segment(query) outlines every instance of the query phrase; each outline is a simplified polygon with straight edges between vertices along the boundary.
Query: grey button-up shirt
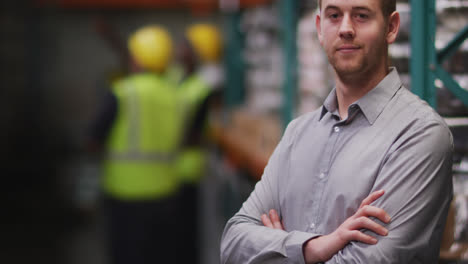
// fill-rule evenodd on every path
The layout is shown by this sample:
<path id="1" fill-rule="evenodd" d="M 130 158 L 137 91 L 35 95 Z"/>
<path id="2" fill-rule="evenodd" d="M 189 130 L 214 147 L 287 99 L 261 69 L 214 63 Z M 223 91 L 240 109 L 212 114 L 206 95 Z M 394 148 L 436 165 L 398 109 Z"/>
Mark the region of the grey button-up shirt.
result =
<path id="1" fill-rule="evenodd" d="M 451 172 L 453 143 L 450 131 L 441 117 L 423 101 L 403 87 L 396 69 L 392 68 L 389 74 L 373 89 L 348 108 L 348 119 L 340 120 L 337 107 L 336 92 L 332 91 L 321 109 L 302 116 L 291 122 L 269 161 L 262 178 L 240 210 L 226 225 L 221 244 L 221 263 L 304 263 L 302 246 L 309 239 L 332 232 L 357 211 L 362 200 L 375 190 L 383 189 L 386 193 L 372 204 L 385 210 L 392 218 L 391 224 L 384 224 L 377 220 L 389 230 L 388 236 L 380 236 L 367 230 L 363 231 L 378 238 L 377 245 L 369 245 L 359 242 L 351 242 L 326 263 L 412 263 L 437 263 L 440 243 L 452 194 L 452 181 Z M 284 223 L 285 231 L 264 227 L 261 222 L 261 214 L 267 213 L 271 209 L 277 210 Z"/>

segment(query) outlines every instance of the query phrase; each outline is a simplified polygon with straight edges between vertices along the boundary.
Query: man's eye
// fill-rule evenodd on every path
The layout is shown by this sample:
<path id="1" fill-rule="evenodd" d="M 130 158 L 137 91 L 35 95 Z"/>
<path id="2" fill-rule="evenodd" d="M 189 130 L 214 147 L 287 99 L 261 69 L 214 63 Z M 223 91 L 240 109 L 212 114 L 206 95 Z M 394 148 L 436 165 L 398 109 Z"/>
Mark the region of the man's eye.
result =
<path id="1" fill-rule="evenodd" d="M 358 14 L 358 18 L 361 19 L 367 19 L 370 17 L 366 14 Z"/>
<path id="2" fill-rule="evenodd" d="M 328 16 L 332 19 L 336 19 L 340 16 L 337 14 L 331 14 Z"/>

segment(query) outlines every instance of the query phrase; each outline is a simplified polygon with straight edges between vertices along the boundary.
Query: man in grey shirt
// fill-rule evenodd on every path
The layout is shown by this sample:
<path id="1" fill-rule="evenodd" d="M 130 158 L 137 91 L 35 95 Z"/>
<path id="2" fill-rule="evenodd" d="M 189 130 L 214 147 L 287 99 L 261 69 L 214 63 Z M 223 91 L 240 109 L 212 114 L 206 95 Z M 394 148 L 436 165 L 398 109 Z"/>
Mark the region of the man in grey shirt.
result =
<path id="1" fill-rule="evenodd" d="M 336 85 L 319 110 L 299 117 L 290 123 L 281 141 L 272 155 L 261 179 L 241 209 L 226 225 L 221 244 L 221 263 L 379 263 L 437 263 L 440 243 L 452 194 L 451 168 L 453 143 L 450 131 L 442 119 L 431 107 L 403 87 L 396 69 L 388 67 L 388 45 L 394 42 L 400 26 L 399 14 L 395 10 L 395 0 L 322 0 L 316 22 L 319 39 L 335 72 Z"/>

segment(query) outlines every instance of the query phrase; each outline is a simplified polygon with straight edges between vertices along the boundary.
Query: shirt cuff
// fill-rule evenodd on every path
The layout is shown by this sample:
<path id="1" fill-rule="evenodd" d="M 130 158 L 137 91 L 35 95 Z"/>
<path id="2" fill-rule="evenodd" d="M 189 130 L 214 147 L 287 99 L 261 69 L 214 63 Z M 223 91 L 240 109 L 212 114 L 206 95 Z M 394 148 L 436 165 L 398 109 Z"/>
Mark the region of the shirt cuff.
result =
<path id="1" fill-rule="evenodd" d="M 321 236 L 318 234 L 311 233 L 296 231 L 290 232 L 290 237 L 287 242 L 286 245 L 287 262 L 285 263 L 298 264 L 305 264 L 305 262 L 303 252 L 303 246 L 305 242 L 316 237 Z"/>

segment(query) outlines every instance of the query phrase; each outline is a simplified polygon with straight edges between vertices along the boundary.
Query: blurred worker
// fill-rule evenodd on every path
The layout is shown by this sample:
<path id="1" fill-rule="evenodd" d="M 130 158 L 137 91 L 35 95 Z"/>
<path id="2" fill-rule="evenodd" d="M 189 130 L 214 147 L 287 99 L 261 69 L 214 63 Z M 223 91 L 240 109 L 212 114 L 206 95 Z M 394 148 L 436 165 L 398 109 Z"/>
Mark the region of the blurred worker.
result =
<path id="1" fill-rule="evenodd" d="M 171 59 L 172 41 L 167 31 L 160 26 L 150 25 L 138 30 L 129 38 L 128 45 L 132 67 L 130 75 L 115 82 L 112 86 L 112 92 L 105 102 L 95 125 L 94 142 L 105 142 L 107 151 L 103 169 L 103 187 L 106 198 L 106 211 L 109 222 L 111 263 L 179 263 L 176 259 L 176 237 L 174 230 L 178 230 L 177 222 L 179 181 L 175 168 L 175 156 L 181 140 L 182 122 L 176 90 L 162 75 Z"/>
<path id="2" fill-rule="evenodd" d="M 220 63 L 222 52 L 222 41 L 221 34 L 215 26 L 208 24 L 195 24 L 188 27 L 178 52 L 178 61 L 182 68 L 181 80 L 176 80 L 179 84 L 178 90 L 185 114 L 185 134 L 178 164 L 178 172 L 185 184 L 181 193 L 183 210 L 184 214 L 192 216 L 190 221 L 183 227 L 184 239 L 190 244 L 185 244 L 184 262 L 196 263 L 199 259 L 197 246 L 199 243 L 197 234 L 199 217 L 198 194 L 199 184 L 205 172 L 206 158 L 204 144 L 206 137 L 206 127 L 208 114 L 213 101 L 220 94 L 224 76 Z"/>

